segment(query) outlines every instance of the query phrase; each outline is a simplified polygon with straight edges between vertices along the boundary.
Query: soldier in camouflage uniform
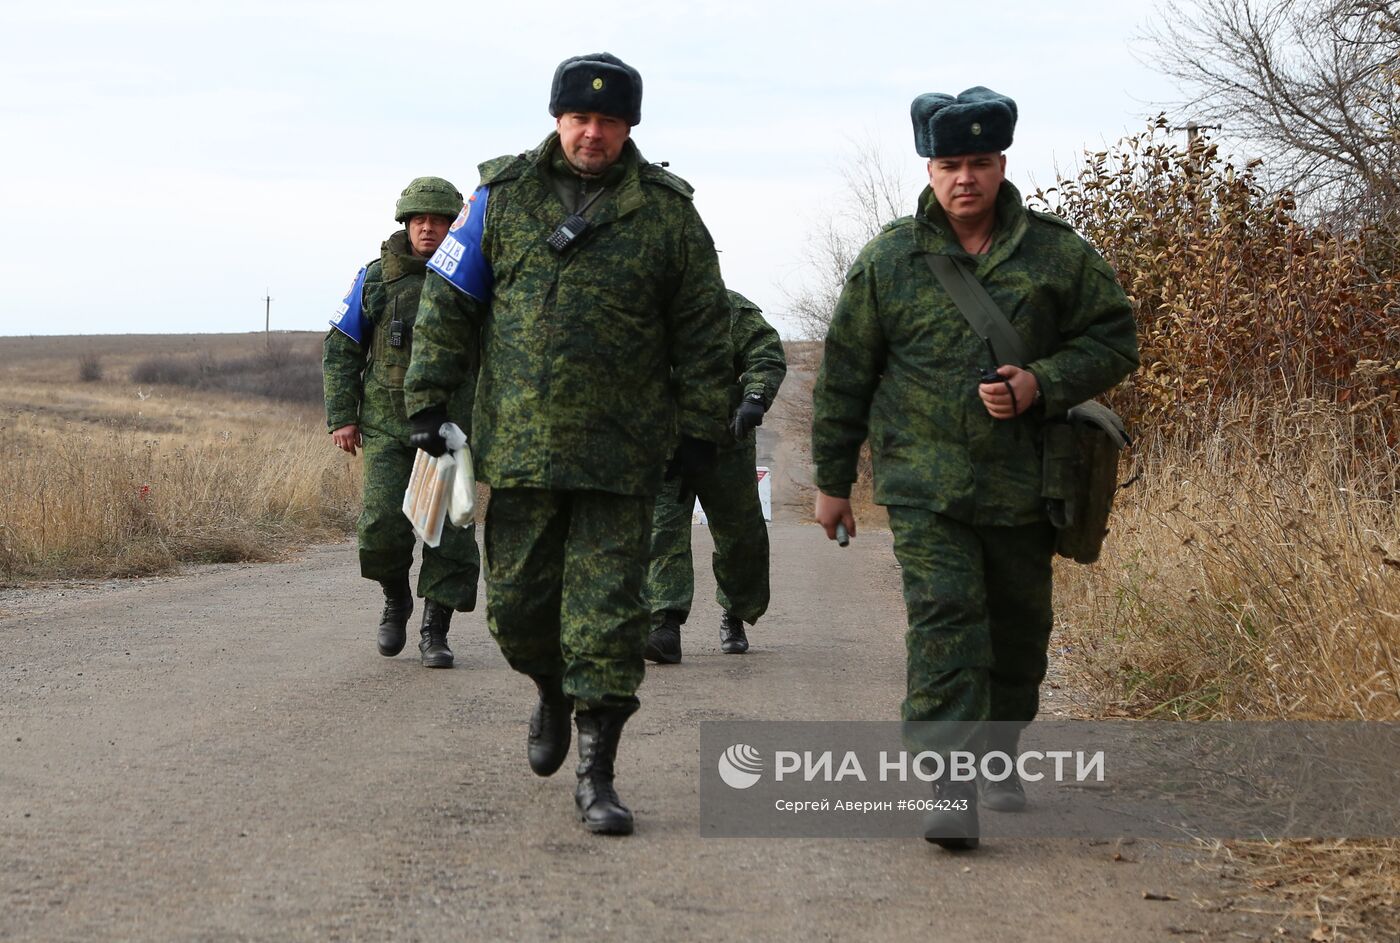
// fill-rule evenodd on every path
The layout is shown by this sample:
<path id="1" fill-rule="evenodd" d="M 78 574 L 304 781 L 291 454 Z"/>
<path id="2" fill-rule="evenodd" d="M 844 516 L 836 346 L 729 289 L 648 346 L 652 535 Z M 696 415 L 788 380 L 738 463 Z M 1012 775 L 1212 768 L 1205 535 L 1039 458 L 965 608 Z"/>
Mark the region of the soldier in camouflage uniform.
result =
<path id="1" fill-rule="evenodd" d="M 769 542 L 757 489 L 755 429 L 772 403 L 787 370 L 781 340 L 757 306 L 736 292 L 729 291 L 731 340 L 734 351 L 734 377 L 730 390 L 731 424 L 720 446 L 715 467 L 695 481 L 695 493 L 704 509 L 715 544 L 713 567 L 717 585 L 716 598 L 721 608 L 721 649 L 726 653 L 745 653 L 749 647 L 743 623 L 753 624 L 765 613 L 769 600 Z M 678 663 L 681 659 L 680 628 L 689 616 L 695 588 L 691 543 L 693 507 L 687 491 L 683 500 L 679 481 L 672 481 L 665 486 L 656 500 L 646 592 L 654 625 L 644 656 L 657 663 Z"/>
<path id="2" fill-rule="evenodd" d="M 405 225 L 382 244 L 380 257 L 361 272 L 357 310 L 362 316 L 355 328 L 343 321 L 327 333 L 322 353 L 327 422 L 336 445 L 354 456 L 358 445 L 364 446 L 363 509 L 357 525 L 361 575 L 381 584 L 386 599 L 376 641 L 381 655 L 394 656 L 403 649 L 414 601 L 408 580 L 416 537 L 401 507 L 417 449 L 409 444 L 411 428 L 404 406 L 403 381 L 410 359 L 419 295 L 424 282 L 427 260 L 439 245 L 463 203 L 462 195 L 450 182 L 432 176 L 413 180 L 397 201 L 395 219 Z M 474 610 L 480 565 L 474 530 L 447 526 L 437 548 L 424 547 L 417 594 L 425 599 L 419 652 L 424 667 L 452 668 L 454 658 L 446 640 L 453 611 Z M 450 397 L 449 414 L 465 427 L 470 415 L 474 371 L 466 367 Z"/>
<path id="3" fill-rule="evenodd" d="M 653 503 L 669 453 L 668 474 L 692 478 L 712 462 L 727 419 L 727 390 L 732 377 L 727 304 L 715 249 L 685 182 L 642 158 L 629 133 L 640 120 L 641 78 L 633 68 L 605 53 L 567 59 L 556 70 L 549 102 L 557 128 L 534 150 L 485 162 L 479 186 L 431 263 L 419 311 L 417 345 L 405 386 L 417 443 L 440 450 L 436 424 L 478 341 L 482 357 L 471 439 L 478 477 L 492 488 L 485 524 L 489 626 L 509 664 L 532 678 L 540 695 L 529 722 L 527 756 L 537 775 L 554 774 L 568 753 L 573 712 L 578 731 L 577 810 L 590 832 L 627 834 L 634 818 L 614 791 L 614 763 L 623 724 L 637 708 L 649 621 L 643 593 Z"/>
<path id="4" fill-rule="evenodd" d="M 997 742 L 983 743 L 975 732 L 963 742 L 943 741 L 940 748 L 1016 750 L 1016 732 L 1037 713 L 1052 623 L 1051 586 L 1054 535 L 1042 495 L 1042 446 L 1044 423 L 1118 383 L 1135 369 L 1138 359 L 1133 311 L 1110 266 L 1062 220 L 1027 208 L 1003 171 L 1016 117 L 1015 102 L 979 86 L 956 96 L 924 94 L 912 106 L 917 151 L 928 160 L 930 187 L 920 196 L 917 215 L 895 221 L 866 245 L 850 269 L 825 341 L 825 355 L 814 392 L 813 453 L 818 487 L 817 518 L 831 537 L 840 523 L 855 534 L 849 499 L 861 443 L 869 437 L 874 463 L 875 501 L 888 507 L 908 615 L 906 721 L 996 721 Z M 929 255 L 946 255 L 967 263 L 1025 343 L 1029 362 L 1022 367 L 995 359 L 930 269 Z M 949 803 L 926 823 L 926 838 L 951 849 L 977 846 L 977 785 L 944 780 L 935 786 Z M 1019 779 L 983 786 L 984 805 L 1009 812 L 1025 805 Z M 979 374 L 993 367 L 999 379 L 981 383 Z"/>

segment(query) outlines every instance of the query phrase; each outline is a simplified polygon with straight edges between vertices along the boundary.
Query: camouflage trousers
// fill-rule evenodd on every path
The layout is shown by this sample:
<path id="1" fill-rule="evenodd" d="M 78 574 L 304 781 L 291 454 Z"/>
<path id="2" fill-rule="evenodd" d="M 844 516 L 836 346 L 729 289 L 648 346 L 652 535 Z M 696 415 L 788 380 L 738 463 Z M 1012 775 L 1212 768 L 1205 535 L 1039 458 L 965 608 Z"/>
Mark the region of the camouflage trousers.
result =
<path id="1" fill-rule="evenodd" d="M 720 452 L 715 466 L 695 483 L 697 496 L 703 506 L 714 542 L 712 565 L 717 587 L 716 600 L 720 607 L 752 625 L 765 613 L 769 603 L 769 539 L 760 504 L 755 471 L 756 448 L 752 440 L 744 447 Z M 677 611 L 683 624 L 693 605 L 694 573 L 691 545 L 693 505 L 678 503 L 680 480 L 666 482 L 657 498 L 652 529 L 646 595 L 651 612 Z"/>
<path id="2" fill-rule="evenodd" d="M 1049 522 L 1018 527 L 980 527 L 964 524 L 932 511 L 904 506 L 888 507 L 896 557 L 901 565 L 907 616 L 907 695 L 901 710 L 904 721 L 993 721 L 1029 723 L 1039 710 L 1039 688 L 1047 670 L 1047 651 L 1052 624 L 1052 563 L 1054 531 Z"/>
<path id="3" fill-rule="evenodd" d="M 361 575 L 376 582 L 399 578 L 411 569 L 416 538 L 407 517 L 402 513 L 403 496 L 409 480 L 416 451 L 393 436 L 364 428 L 363 508 L 358 521 L 358 541 Z M 444 529 L 438 548 L 423 547 L 423 561 L 418 580 L 417 595 L 463 612 L 475 609 L 480 563 L 474 528 L 460 529 L 448 525 Z"/>
<path id="4" fill-rule="evenodd" d="M 493 489 L 487 510 L 484 540 L 488 590 L 487 613 L 489 629 L 512 668 L 525 674 L 562 676 L 564 691 L 574 698 L 578 709 L 636 705 L 636 691 L 644 677 L 643 653 L 649 626 L 643 591 L 653 500 L 652 496 L 627 496 L 595 491 L 556 491 L 536 489 Z"/>

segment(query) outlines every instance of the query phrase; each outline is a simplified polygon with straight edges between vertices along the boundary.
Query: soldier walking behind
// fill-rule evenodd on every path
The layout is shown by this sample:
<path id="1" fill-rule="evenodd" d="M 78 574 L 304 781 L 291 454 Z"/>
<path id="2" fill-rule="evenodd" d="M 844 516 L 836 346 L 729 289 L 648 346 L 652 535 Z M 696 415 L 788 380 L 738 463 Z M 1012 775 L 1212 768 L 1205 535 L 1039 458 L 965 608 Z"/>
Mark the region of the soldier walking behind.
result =
<path id="1" fill-rule="evenodd" d="M 888 508 L 907 609 L 907 695 L 901 711 L 905 721 L 994 721 L 998 736 L 982 745 L 978 735 L 947 734 L 940 750 L 999 749 L 1015 756 L 1018 731 L 1036 716 L 1051 627 L 1052 560 L 1055 538 L 1042 495 L 1042 442 L 1045 423 L 1130 375 L 1138 361 L 1133 312 L 1110 266 L 1060 218 L 1029 210 L 1003 173 L 1018 111 L 1013 100 L 978 86 L 957 95 L 921 94 L 912 105 L 916 150 L 928 160 L 929 187 L 920 196 L 916 215 L 892 223 L 864 247 L 848 274 L 825 341 L 825 355 L 814 392 L 813 453 L 819 490 L 815 514 L 830 538 L 840 523 L 856 534 L 849 498 L 861 443 L 869 437 L 874 461 L 875 500 Z M 1028 354 L 1024 365 L 1010 363 L 975 332 L 934 272 L 941 256 L 968 268 L 1012 324 Z M 974 848 L 978 842 L 978 785 L 942 779 L 934 785 L 945 809 L 926 820 L 925 838 L 950 849 Z M 983 785 L 987 807 L 1008 812 L 1025 806 L 1021 783 L 1015 778 Z"/>
<path id="2" fill-rule="evenodd" d="M 533 150 L 481 164 L 481 183 L 432 261 L 419 310 L 417 348 L 405 384 L 416 444 L 441 450 L 438 425 L 479 341 L 482 355 L 471 442 L 478 477 L 492 488 L 485 524 L 489 627 L 511 667 L 532 677 L 539 694 L 527 735 L 527 756 L 535 774 L 551 776 L 565 760 L 571 737 L 570 714 L 576 710 L 579 760 L 575 798 L 581 820 L 593 832 L 623 834 L 633 831 L 633 817 L 614 789 L 614 765 L 623 724 L 638 709 L 649 620 L 643 593 L 653 505 L 670 449 L 669 475 L 692 479 L 712 462 L 727 419 L 727 390 L 732 377 L 727 301 L 712 240 L 693 205 L 690 185 L 642 157 L 629 133 L 640 120 L 642 81 L 637 71 L 608 53 L 566 59 L 556 70 L 549 100 L 557 129 Z"/>
<path id="3" fill-rule="evenodd" d="M 667 482 L 656 499 L 646 593 L 654 625 L 645 650 L 646 659 L 659 663 L 677 664 L 682 658 L 680 631 L 690 612 L 694 593 L 694 572 L 691 548 L 693 497 L 700 498 L 715 545 L 712 564 L 717 586 L 716 598 L 723 611 L 720 623 L 721 651 L 731 654 L 743 654 L 749 649 L 744 623 L 753 624 L 766 612 L 769 600 L 769 540 L 757 489 L 755 428 L 761 424 L 787 371 L 781 340 L 757 306 L 737 292 L 729 291 L 731 340 L 734 354 L 734 380 L 730 387 L 731 423 L 719 446 L 716 466 L 694 480 L 695 494 L 683 493 L 679 481 Z"/>
<path id="4" fill-rule="evenodd" d="M 416 537 L 401 507 L 417 449 L 409 443 L 411 428 L 404 406 L 403 384 L 412 349 L 415 320 L 428 259 L 443 239 L 464 202 L 459 190 L 441 177 L 421 177 L 412 181 L 397 201 L 395 219 L 405 226 L 382 243 L 380 258 L 362 268 L 323 344 L 323 373 L 328 426 L 336 446 L 354 455 L 361 444 L 364 450 L 363 508 L 357 524 L 361 575 L 381 584 L 386 599 L 376 642 L 381 655 L 396 656 L 405 645 L 407 624 L 415 604 L 408 580 Z M 451 668 L 455 659 L 446 639 L 453 611 L 470 611 L 475 607 L 480 564 L 474 529 L 445 528 L 438 548 L 424 547 L 417 594 L 425 599 L 419 649 L 424 667 Z M 450 397 L 449 413 L 464 426 L 470 415 L 474 371 L 465 363 Z"/>

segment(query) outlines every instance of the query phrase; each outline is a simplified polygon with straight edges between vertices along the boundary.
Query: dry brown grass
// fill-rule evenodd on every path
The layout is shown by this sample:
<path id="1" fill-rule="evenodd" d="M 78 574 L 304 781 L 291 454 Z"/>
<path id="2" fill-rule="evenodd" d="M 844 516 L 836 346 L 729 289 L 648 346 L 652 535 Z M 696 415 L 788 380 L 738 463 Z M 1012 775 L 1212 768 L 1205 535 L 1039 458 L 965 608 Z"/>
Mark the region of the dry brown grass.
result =
<path id="1" fill-rule="evenodd" d="M 359 493 L 358 463 L 346 459 L 329 444 L 319 408 L 270 402 L 266 399 L 160 385 L 139 386 L 123 379 L 140 360 L 156 355 L 246 358 L 265 352 L 263 337 L 249 335 L 196 337 L 0 338 L 0 437 L 7 445 L 0 453 L 0 581 L 53 578 L 127 576 L 169 570 L 181 561 L 218 562 L 271 559 L 290 546 L 345 534 L 352 526 Z M 81 357 L 101 354 L 107 379 L 79 383 L 73 367 Z M 283 335 L 280 339 L 303 359 L 320 346 L 318 335 Z"/>
<path id="2" fill-rule="evenodd" d="M 1314 929 L 1308 939 L 1328 943 L 1370 943 L 1400 939 L 1400 841 L 1320 841 L 1234 842 L 1214 847 L 1215 857 L 1234 862 L 1234 873 L 1253 899 L 1236 905 L 1239 909 L 1310 921 Z"/>
<path id="3" fill-rule="evenodd" d="M 1143 477 L 1122 494 L 1102 561 L 1094 567 L 1060 566 L 1057 582 L 1062 637 L 1070 642 L 1070 657 L 1094 680 L 1097 712 L 1199 719 L 1298 718 L 1400 720 L 1400 509 L 1394 500 L 1400 460 L 1394 450 L 1377 454 L 1362 475 L 1352 475 L 1354 426 L 1365 418 L 1310 400 L 1274 416 L 1268 437 L 1254 431 L 1267 420 L 1246 409 L 1220 421 L 1208 436 L 1193 429 L 1188 447 L 1176 436 L 1161 437 L 1137 460 Z"/>
<path id="4" fill-rule="evenodd" d="M 1057 645 L 1090 683 L 1083 709 L 1093 716 L 1137 716 L 1195 719 L 1333 719 L 1400 720 L 1400 510 L 1394 498 L 1400 455 L 1382 447 L 1358 470 L 1353 444 L 1359 428 L 1375 429 L 1373 418 L 1320 401 L 1305 401 L 1261 415 L 1259 407 L 1226 409 L 1211 427 L 1162 436 L 1137 459 L 1142 476 L 1121 498 L 1102 560 L 1091 568 L 1064 563 L 1057 569 Z M 1238 906 L 1313 921 L 1316 941 L 1400 939 L 1400 841 L 1228 842 L 1216 853 L 1234 860 L 1247 901 Z"/>

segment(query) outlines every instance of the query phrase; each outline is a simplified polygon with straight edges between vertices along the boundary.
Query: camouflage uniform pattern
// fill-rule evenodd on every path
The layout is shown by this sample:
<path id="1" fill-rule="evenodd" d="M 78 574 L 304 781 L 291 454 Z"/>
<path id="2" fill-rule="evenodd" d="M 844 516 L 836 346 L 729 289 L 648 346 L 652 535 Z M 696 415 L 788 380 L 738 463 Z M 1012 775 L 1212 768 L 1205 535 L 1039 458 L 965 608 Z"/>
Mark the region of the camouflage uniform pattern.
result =
<path id="1" fill-rule="evenodd" d="M 985 342 L 975 334 L 921 257 L 929 253 L 965 256 L 929 189 L 920 199 L 920 215 L 897 220 L 866 245 L 851 268 L 826 339 L 824 358 L 814 395 L 813 455 L 818 488 L 831 496 L 846 497 L 855 478 L 859 444 L 869 436 L 874 462 L 877 503 L 923 507 L 975 525 L 1014 526 L 1044 520 L 1040 453 L 1043 421 L 1115 385 L 1137 366 L 1136 332 L 1131 307 L 1110 266 L 1062 220 L 1025 209 L 1016 187 L 1005 181 L 997 199 L 998 223 L 989 253 L 977 261 L 976 275 L 1021 336 L 1041 391 L 1041 403 L 1011 422 L 992 419 L 976 394 L 980 369 L 993 365 Z"/>
<path id="2" fill-rule="evenodd" d="M 415 354 L 404 384 L 409 415 L 446 401 L 479 339 L 482 357 L 471 440 L 478 478 L 492 486 L 485 538 L 489 593 L 488 620 L 509 661 L 521 671 L 563 665 L 565 690 L 583 708 L 633 701 L 644 670 L 642 655 L 648 621 L 643 592 L 653 497 L 679 434 L 719 442 L 724 429 L 732 357 L 727 328 L 729 312 L 715 250 L 684 181 L 643 160 L 632 141 L 625 143 L 616 180 L 593 208 L 590 230 L 560 255 L 545 242 L 567 213 L 554 180 L 557 134 L 531 152 L 482 164 L 482 182 L 490 187 L 481 249 L 496 278 L 490 304 L 477 301 L 430 272 L 420 303 Z"/>
<path id="3" fill-rule="evenodd" d="M 1052 626 L 1051 582 L 1054 530 L 1049 522 L 1013 527 L 971 526 L 922 508 L 892 506 L 888 508 L 907 612 L 907 691 L 901 714 L 904 720 L 981 720 L 1030 722 L 1038 711 L 1039 687 L 1047 669 L 1047 649 Z"/>
<path id="4" fill-rule="evenodd" d="M 580 709 L 637 704 L 635 693 L 644 676 L 643 651 L 649 627 L 642 594 L 647 537 L 650 531 L 651 498 L 594 491 L 555 491 L 539 489 L 493 489 L 486 516 L 485 543 L 488 588 L 487 619 L 490 630 L 511 667 L 526 674 L 562 676 L 564 690 L 574 697 Z"/>
<path id="5" fill-rule="evenodd" d="M 427 261 L 412 254 L 406 231 L 399 230 L 383 243 L 381 257 L 368 267 L 362 305 L 373 330 L 367 344 L 357 344 L 334 327 L 328 332 L 323 347 L 323 374 L 328 426 L 331 431 L 353 423 L 359 425 L 364 442 L 363 505 L 358 522 L 358 544 L 362 577 L 377 581 L 394 579 L 411 569 L 415 535 L 401 508 L 416 451 L 407 442 L 411 431 L 404 405 L 403 379 L 410 360 L 413 326 Z M 448 526 L 438 548 L 424 548 L 416 594 L 463 612 L 475 608 L 480 561 L 473 527 L 463 530 Z M 453 393 L 448 414 L 465 428 L 470 416 L 472 384 L 464 381 Z M 404 346 L 395 349 L 388 344 L 388 325 L 395 317 L 406 323 Z"/>
<path id="6" fill-rule="evenodd" d="M 1136 329 L 1130 305 L 1107 262 L 1056 217 L 1026 210 L 1014 185 L 1004 182 L 998 195 L 996 228 L 989 253 L 974 259 L 978 278 L 1021 336 L 1041 390 L 1041 401 L 1013 420 L 993 420 L 977 396 L 978 374 L 994 359 L 930 271 L 923 254 L 965 255 L 929 189 L 920 198 L 918 216 L 898 220 L 867 244 L 852 266 L 828 332 L 814 396 L 813 452 L 818 487 L 830 496 L 849 497 L 861 442 L 869 437 L 874 463 L 876 501 L 889 507 L 909 615 L 907 720 L 1032 720 L 1049 634 L 1053 539 L 1042 497 L 1042 442 L 1045 419 L 1110 388 L 1137 367 Z"/>
<path id="7" fill-rule="evenodd" d="M 635 495 L 656 493 L 678 434 L 721 442 L 732 375 L 727 302 L 712 241 L 692 202 L 690 186 L 660 167 L 645 163 L 630 140 L 622 149 L 623 178 L 597 206 L 590 231 L 564 253 L 556 254 L 545 242 L 566 214 L 551 178 L 557 134 L 531 152 L 482 164 L 483 183 L 490 186 L 482 249 L 496 277 L 490 305 L 478 303 L 435 274 L 429 275 L 418 312 L 418 348 L 405 385 L 409 415 L 445 400 L 460 380 L 462 365 L 480 330 L 482 352 L 473 428 L 473 451 L 478 477 L 496 488 L 588 489 Z"/>
<path id="8" fill-rule="evenodd" d="M 752 430 L 740 441 L 726 430 L 714 468 L 692 484 L 705 512 L 715 546 L 712 563 L 717 585 L 716 600 L 721 608 L 752 624 L 766 612 L 769 600 L 769 542 L 758 494 L 756 475 L 756 433 Z M 679 502 L 680 481 L 667 482 L 656 500 L 646 592 L 652 614 L 675 611 L 684 624 L 693 604 L 694 572 L 691 545 L 693 508 Z M 765 408 L 771 406 L 787 370 L 781 339 L 756 305 L 736 292 L 728 291 L 731 308 L 730 333 L 734 351 L 734 381 L 730 388 L 730 415 L 748 393 L 762 396 Z"/>

